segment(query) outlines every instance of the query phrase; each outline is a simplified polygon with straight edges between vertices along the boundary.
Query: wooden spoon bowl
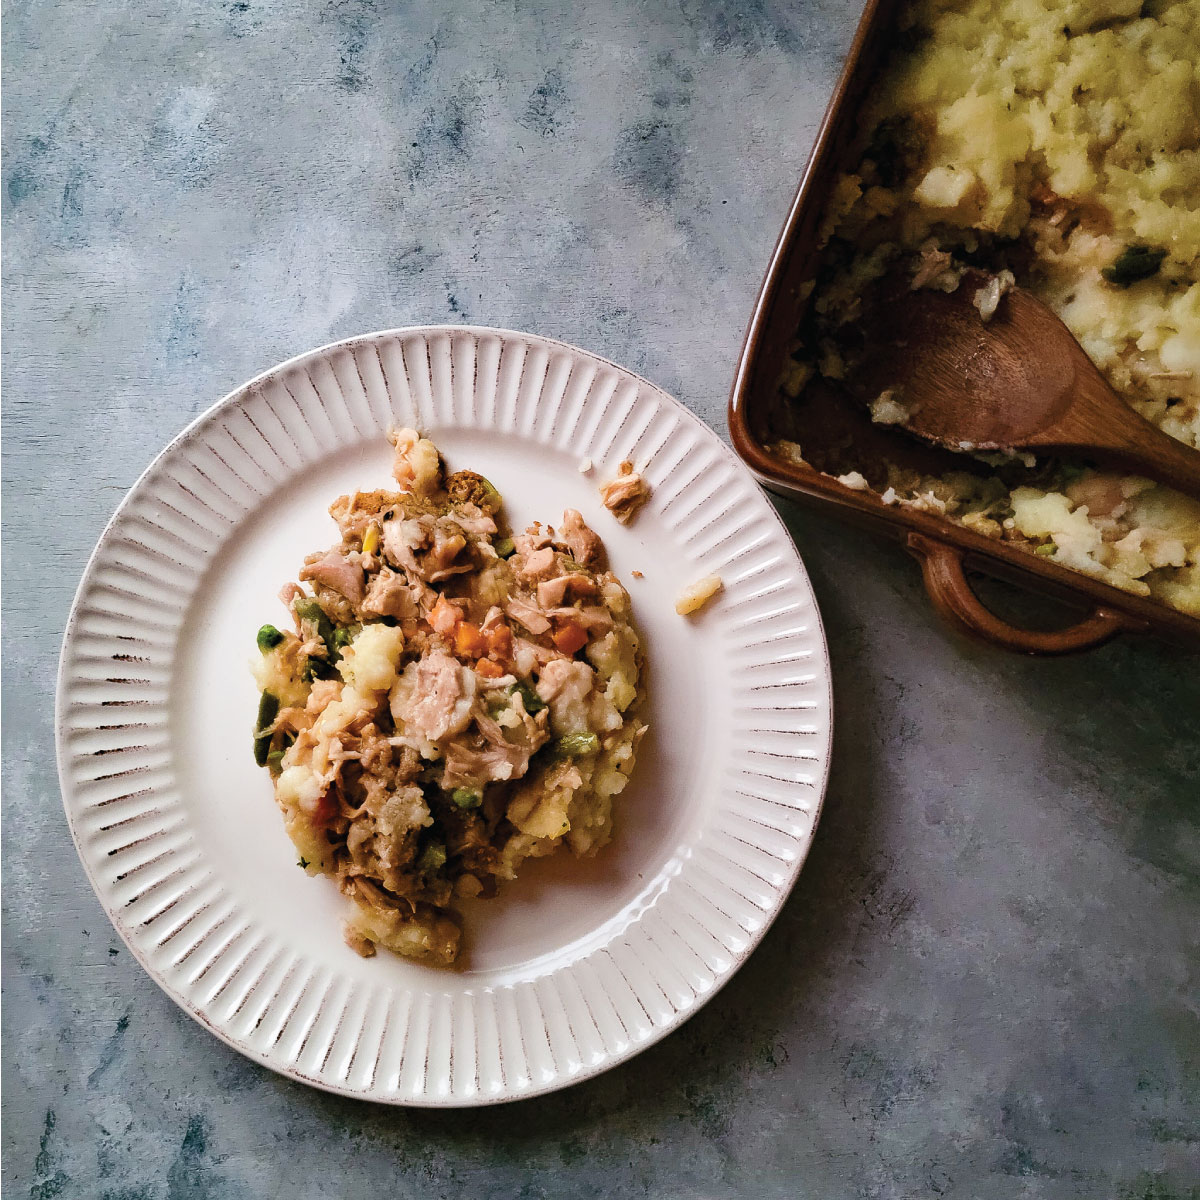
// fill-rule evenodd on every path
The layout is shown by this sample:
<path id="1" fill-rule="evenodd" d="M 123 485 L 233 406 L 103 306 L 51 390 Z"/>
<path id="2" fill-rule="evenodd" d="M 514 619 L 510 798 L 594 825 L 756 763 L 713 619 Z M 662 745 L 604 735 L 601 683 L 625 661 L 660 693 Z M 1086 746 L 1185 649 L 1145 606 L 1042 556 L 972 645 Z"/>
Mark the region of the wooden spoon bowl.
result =
<path id="1" fill-rule="evenodd" d="M 1183 445 L 1134 412 L 1109 385 L 1060 318 L 1030 293 L 1016 287 L 1001 297 L 992 317 L 983 319 L 975 295 L 989 285 L 990 277 L 974 269 L 966 271 L 954 293 L 925 288 L 914 292 L 906 279 L 889 277 L 865 295 L 863 316 L 855 323 L 847 388 L 861 400 L 871 403 L 889 391 L 903 417 L 897 424 L 919 437 L 954 450 L 1026 450 L 1082 456 L 1141 474 L 1200 498 L 1200 452 Z"/>

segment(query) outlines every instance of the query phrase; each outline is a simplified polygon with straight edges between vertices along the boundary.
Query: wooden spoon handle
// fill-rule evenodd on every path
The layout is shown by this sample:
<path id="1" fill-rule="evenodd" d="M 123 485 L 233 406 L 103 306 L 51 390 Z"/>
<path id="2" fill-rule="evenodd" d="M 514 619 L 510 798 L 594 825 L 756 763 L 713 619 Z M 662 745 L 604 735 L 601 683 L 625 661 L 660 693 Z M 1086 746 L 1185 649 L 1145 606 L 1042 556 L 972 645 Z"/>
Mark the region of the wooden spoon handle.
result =
<path id="1" fill-rule="evenodd" d="M 1146 422 L 1141 422 L 1146 428 L 1138 428 L 1136 437 L 1132 437 L 1122 445 L 1112 447 L 1113 457 L 1135 471 L 1190 496 L 1200 499 L 1200 451 L 1191 448 Z"/>
<path id="2" fill-rule="evenodd" d="M 1037 439 L 1037 447 L 1101 458 L 1167 485 L 1192 497 L 1200 498 L 1200 452 L 1180 442 L 1125 405 L 1108 386 L 1098 372 L 1089 367 L 1077 381 L 1073 403 L 1063 419 Z"/>
<path id="3" fill-rule="evenodd" d="M 1008 624 L 985 607 L 976 595 L 965 575 L 962 549 L 912 531 L 908 536 L 907 547 L 920 563 L 926 588 L 939 613 L 961 631 L 1008 650 L 1034 655 L 1054 655 L 1076 652 L 1100 645 L 1123 631 L 1141 628 L 1137 623 L 1118 612 L 1098 606 L 1080 622 L 1064 629 L 1049 631 L 1025 630 Z"/>

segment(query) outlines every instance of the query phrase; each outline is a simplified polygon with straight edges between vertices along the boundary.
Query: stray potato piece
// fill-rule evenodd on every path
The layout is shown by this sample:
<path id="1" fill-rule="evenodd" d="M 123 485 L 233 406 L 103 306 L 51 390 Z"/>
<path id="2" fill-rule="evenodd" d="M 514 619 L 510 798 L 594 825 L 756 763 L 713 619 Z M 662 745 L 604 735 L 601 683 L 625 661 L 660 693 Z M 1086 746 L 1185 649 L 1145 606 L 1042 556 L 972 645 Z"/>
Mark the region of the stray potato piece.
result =
<path id="1" fill-rule="evenodd" d="M 686 587 L 677 599 L 675 606 L 676 612 L 680 615 L 687 615 L 698 611 L 724 588 L 722 577 L 714 574 L 705 577 Z"/>
<path id="2" fill-rule="evenodd" d="M 635 472 L 631 462 L 624 461 L 620 464 L 617 478 L 600 486 L 599 490 L 604 504 L 621 524 L 629 524 L 638 511 L 651 495 L 649 487 L 641 475 Z"/>

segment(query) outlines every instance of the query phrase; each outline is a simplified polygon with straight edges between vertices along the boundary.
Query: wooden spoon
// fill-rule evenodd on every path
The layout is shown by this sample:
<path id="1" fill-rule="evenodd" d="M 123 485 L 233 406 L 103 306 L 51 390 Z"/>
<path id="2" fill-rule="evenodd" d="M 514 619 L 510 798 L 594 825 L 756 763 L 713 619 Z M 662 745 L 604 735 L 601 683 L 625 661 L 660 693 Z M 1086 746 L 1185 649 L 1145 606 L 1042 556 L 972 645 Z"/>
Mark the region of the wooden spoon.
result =
<path id="1" fill-rule="evenodd" d="M 1113 391 L 1062 320 L 1030 293 L 1016 287 L 1001 298 L 993 316 L 985 322 L 974 302 L 975 293 L 989 284 L 989 275 L 968 269 L 954 292 L 910 288 L 907 280 L 889 279 L 867 294 L 863 316 L 854 323 L 853 363 L 845 383 L 859 399 L 871 402 L 891 388 L 902 427 L 923 438 L 955 450 L 1024 450 L 1081 455 L 1141 474 L 1200 498 L 1200 452 L 1185 446 L 1137 414 Z"/>

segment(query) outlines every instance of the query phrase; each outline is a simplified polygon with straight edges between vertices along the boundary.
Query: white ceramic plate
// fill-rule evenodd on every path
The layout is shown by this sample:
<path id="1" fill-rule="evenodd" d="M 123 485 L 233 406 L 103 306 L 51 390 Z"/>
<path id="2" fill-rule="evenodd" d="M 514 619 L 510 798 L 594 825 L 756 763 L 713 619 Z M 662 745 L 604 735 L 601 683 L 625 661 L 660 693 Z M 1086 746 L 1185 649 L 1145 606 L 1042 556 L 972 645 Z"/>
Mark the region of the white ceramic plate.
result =
<path id="1" fill-rule="evenodd" d="M 788 534 L 758 486 L 712 431 L 650 383 L 588 353 L 536 336 L 459 326 L 395 330 L 328 346 L 281 365 L 228 396 L 171 442 L 135 485 L 101 538 L 81 582 L 63 644 L 57 700 L 58 763 L 66 811 L 84 868 L 118 932 L 152 977 L 181 1006 L 234 1048 L 273 1069 L 331 1091 L 391 1103 L 449 1106 L 491 1103 L 550 1091 L 623 1061 L 676 1027 L 734 973 L 782 906 L 811 844 L 830 758 L 831 702 L 827 649 L 810 585 Z M 501 490 L 514 528 L 576 506 L 603 536 L 614 569 L 630 590 L 647 652 L 650 726 L 631 785 L 619 800 L 615 841 L 592 861 L 540 860 L 495 900 L 469 906 L 462 968 L 442 971 L 383 954 L 365 961 L 342 944 L 345 902 L 331 881 L 302 873 L 250 744 L 257 698 L 247 667 L 258 625 L 285 617 L 276 593 L 308 553 L 337 539 L 325 508 L 340 493 L 387 484 L 391 453 L 383 434 L 394 424 L 414 424 L 435 439 L 451 466 L 479 469 Z M 603 511 L 596 489 L 626 457 L 645 470 L 653 498 L 628 529 Z M 696 618 L 678 618 L 673 601 L 682 586 L 715 571 L 726 590 Z"/>

